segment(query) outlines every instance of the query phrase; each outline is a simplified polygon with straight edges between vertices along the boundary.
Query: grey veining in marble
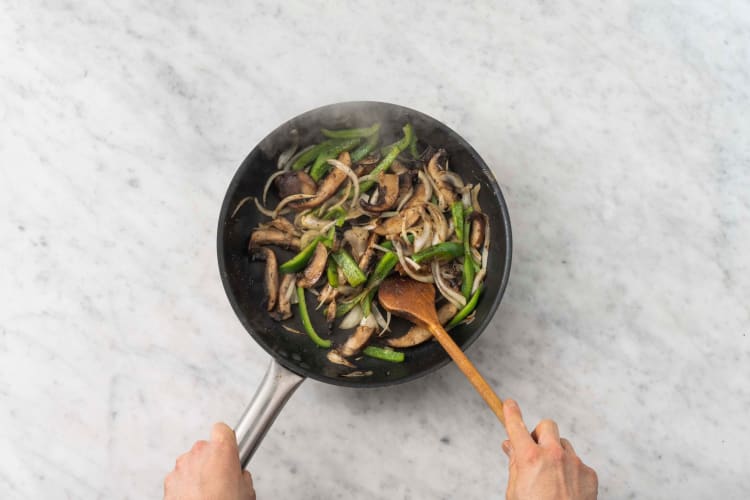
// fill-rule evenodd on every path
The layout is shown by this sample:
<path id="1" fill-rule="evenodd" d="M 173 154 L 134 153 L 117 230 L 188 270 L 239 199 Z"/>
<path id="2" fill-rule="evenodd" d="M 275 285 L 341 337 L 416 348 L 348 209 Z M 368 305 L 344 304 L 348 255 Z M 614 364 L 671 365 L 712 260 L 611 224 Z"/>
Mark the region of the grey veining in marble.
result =
<path id="1" fill-rule="evenodd" d="M 295 114 L 326 103 L 359 98 L 398 102 L 435 116 L 463 134 L 493 167 L 508 199 L 514 230 L 514 261 L 509 290 L 490 328 L 468 352 L 501 395 L 518 399 L 531 426 L 543 417 L 554 417 L 582 457 L 600 473 L 600 498 L 750 498 L 750 257 L 750 6 L 745 2 L 422 2 L 53 2 L 4 0 L 0 20 L 0 386 L 0 498 L 159 498 L 162 478 L 177 458 L 218 419 L 234 423 L 262 378 L 268 356 L 249 339 L 225 300 L 215 261 L 215 225 L 224 190 L 240 161 L 267 132 Z M 452 365 L 409 385 L 358 392 L 306 381 L 284 410 L 251 464 L 260 499 L 482 499 L 503 497 L 507 463 L 499 447 L 504 433 L 456 369 Z"/>

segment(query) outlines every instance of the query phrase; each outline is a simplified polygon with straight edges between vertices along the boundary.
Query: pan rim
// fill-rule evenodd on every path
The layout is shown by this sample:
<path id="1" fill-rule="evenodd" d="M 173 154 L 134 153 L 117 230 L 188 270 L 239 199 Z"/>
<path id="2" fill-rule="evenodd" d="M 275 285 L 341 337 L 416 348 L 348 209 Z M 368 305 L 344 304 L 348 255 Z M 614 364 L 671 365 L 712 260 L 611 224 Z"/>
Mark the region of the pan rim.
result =
<path id="1" fill-rule="evenodd" d="M 449 126 L 427 114 L 412 108 L 388 102 L 368 100 L 345 101 L 323 105 L 296 115 L 286 120 L 270 132 L 266 134 L 246 156 L 237 168 L 226 190 L 219 214 L 217 233 L 217 250 L 219 273 L 225 293 L 238 319 L 253 339 L 263 350 L 284 367 L 300 376 L 333 385 L 356 388 L 376 388 L 390 386 L 413 381 L 434 372 L 452 361 L 447 355 L 442 359 L 434 364 L 397 379 L 379 382 L 363 382 L 355 378 L 332 378 L 318 373 L 314 370 L 306 370 L 297 365 L 265 346 L 261 336 L 257 333 L 242 310 L 236 296 L 232 291 L 227 270 L 223 232 L 230 210 L 230 196 L 244 177 L 244 166 L 248 159 L 258 153 L 261 145 L 266 139 L 285 127 L 289 122 L 301 119 L 309 115 L 319 114 L 329 108 L 348 106 L 361 106 L 374 105 L 394 108 L 423 116 L 448 133 L 466 150 L 485 176 L 499 205 L 505 237 L 504 242 L 507 249 L 503 263 L 503 272 L 497 292 L 487 314 L 461 346 L 462 351 L 466 351 L 486 329 L 494 317 L 506 290 L 510 276 L 513 250 L 509 210 L 502 191 L 491 169 L 470 143 Z"/>

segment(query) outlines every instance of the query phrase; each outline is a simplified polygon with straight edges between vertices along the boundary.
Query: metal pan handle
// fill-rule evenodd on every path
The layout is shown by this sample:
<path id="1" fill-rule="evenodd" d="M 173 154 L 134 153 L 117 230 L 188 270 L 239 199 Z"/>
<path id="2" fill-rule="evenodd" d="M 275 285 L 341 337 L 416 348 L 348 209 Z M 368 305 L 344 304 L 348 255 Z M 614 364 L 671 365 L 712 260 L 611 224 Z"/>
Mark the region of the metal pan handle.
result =
<path id="1" fill-rule="evenodd" d="M 298 386 L 306 379 L 285 368 L 272 358 L 271 362 L 261 384 L 240 419 L 235 429 L 238 445 L 240 462 L 243 469 L 245 469 L 263 438 L 285 404 Z"/>

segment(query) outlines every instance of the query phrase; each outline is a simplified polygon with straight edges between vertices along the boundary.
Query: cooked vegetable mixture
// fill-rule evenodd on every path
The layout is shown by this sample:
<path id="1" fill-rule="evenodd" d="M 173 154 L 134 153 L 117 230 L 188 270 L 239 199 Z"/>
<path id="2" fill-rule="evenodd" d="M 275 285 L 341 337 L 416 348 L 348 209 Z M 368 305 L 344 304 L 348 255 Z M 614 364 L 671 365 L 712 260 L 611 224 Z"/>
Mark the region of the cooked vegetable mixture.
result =
<path id="1" fill-rule="evenodd" d="M 446 150 L 427 147 L 420 152 L 412 125 L 403 125 L 403 136 L 390 145 L 380 146 L 380 123 L 368 127 L 342 130 L 321 129 L 321 141 L 298 151 L 297 134 L 293 133 L 292 146 L 278 156 L 278 170 L 267 179 L 261 200 L 255 199 L 256 208 L 270 219 L 253 230 L 248 247 L 253 257 L 265 261 L 264 281 L 267 311 L 278 322 L 292 318 L 292 304 L 296 304 L 303 329 L 315 345 L 328 350 L 327 357 L 333 363 L 356 369 L 354 362 L 362 355 L 390 362 L 403 362 L 405 352 L 397 350 L 413 347 L 431 339 L 431 332 L 420 326 L 413 326 L 406 332 L 391 332 L 391 313 L 382 314 L 377 301 L 377 286 L 394 271 L 436 286 L 438 317 L 447 328 L 472 321 L 487 270 L 490 225 L 478 202 L 479 185 L 471 185 L 450 169 Z M 338 346 L 328 338 L 334 327 L 353 332 Z M 316 332 L 310 314 L 324 314 L 329 331 Z M 273 208 L 267 207 L 267 194 L 273 186 L 281 201 Z M 293 251 L 294 255 L 282 263 L 271 246 Z M 359 376 L 369 373 L 356 371 L 348 375 Z"/>

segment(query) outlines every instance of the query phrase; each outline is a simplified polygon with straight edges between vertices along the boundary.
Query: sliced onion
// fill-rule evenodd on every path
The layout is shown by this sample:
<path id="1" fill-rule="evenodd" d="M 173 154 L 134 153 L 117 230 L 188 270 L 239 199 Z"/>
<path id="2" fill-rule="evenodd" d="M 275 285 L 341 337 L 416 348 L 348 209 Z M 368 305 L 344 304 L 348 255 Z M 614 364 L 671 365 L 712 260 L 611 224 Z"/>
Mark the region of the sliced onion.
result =
<path id="1" fill-rule="evenodd" d="M 331 165 L 341 170 L 346 173 L 351 180 L 354 188 L 354 194 L 352 198 L 352 202 L 351 207 L 352 209 L 359 204 L 359 180 L 354 172 L 345 164 L 335 159 L 329 159 L 328 162 Z"/>
<path id="2" fill-rule="evenodd" d="M 471 200 L 474 211 L 481 212 L 481 208 L 479 204 L 478 197 L 481 186 L 481 184 L 476 184 L 471 191 Z"/>
<path id="3" fill-rule="evenodd" d="M 305 333 L 301 331 L 284 324 L 280 325 L 287 331 L 291 333 L 302 335 L 306 335 Z"/>
<path id="4" fill-rule="evenodd" d="M 355 305 L 353 309 L 347 313 L 339 324 L 339 328 L 346 330 L 353 328 L 359 325 L 362 319 L 363 313 L 362 309 L 359 305 Z"/>
<path id="5" fill-rule="evenodd" d="M 404 271 L 411 278 L 421 282 L 427 283 L 431 283 L 434 281 L 432 275 L 421 275 L 417 273 L 410 269 L 410 265 L 406 262 L 403 250 L 400 243 L 396 240 L 393 241 L 394 248 L 399 258 L 399 261 Z"/>
<path id="6" fill-rule="evenodd" d="M 362 318 L 360 322 L 360 326 L 366 326 L 373 329 L 374 330 L 378 328 L 378 324 L 375 318 L 374 319 L 374 314 L 371 314 L 367 316 Z"/>
<path id="7" fill-rule="evenodd" d="M 418 176 L 419 180 L 425 185 L 426 191 L 426 196 L 427 204 L 429 204 L 432 196 L 433 190 L 433 185 L 430 179 L 430 176 L 422 170 L 418 170 Z"/>
<path id="8" fill-rule="evenodd" d="M 442 171 L 439 175 L 440 181 L 451 185 L 457 190 L 463 190 L 464 186 L 464 182 L 456 173 L 447 171 Z"/>
<path id="9" fill-rule="evenodd" d="M 373 302 L 371 306 L 372 314 L 375 318 L 378 325 L 381 329 L 377 336 L 380 336 L 388 330 L 388 323 L 382 314 L 378 307 L 377 302 Z"/>
<path id="10" fill-rule="evenodd" d="M 286 174 L 286 171 L 278 171 L 269 176 L 268 180 L 267 180 L 262 193 L 262 201 L 264 205 L 267 203 L 267 194 L 270 187 L 275 178 L 279 177 L 281 175 Z"/>
<path id="11" fill-rule="evenodd" d="M 406 194 L 405 194 L 399 202 L 396 209 L 396 212 L 399 212 L 412 196 L 414 192 L 414 191 L 413 187 L 410 187 Z"/>
<path id="12" fill-rule="evenodd" d="M 314 194 L 305 194 L 299 193 L 301 194 L 295 194 L 288 196 L 282 200 L 280 202 L 276 207 L 273 212 L 273 218 L 277 217 L 281 211 L 281 209 L 289 203 L 300 200 L 308 199 L 314 197 Z"/>
<path id="13" fill-rule="evenodd" d="M 482 267 L 480 271 L 476 274 L 472 287 L 472 294 L 478 289 L 487 273 L 488 261 L 490 245 L 490 227 L 489 218 L 486 218 L 484 239 L 481 263 Z"/>
<path id="14" fill-rule="evenodd" d="M 446 210 L 447 206 L 446 200 L 442 193 L 439 189 L 434 179 L 428 174 L 423 177 L 428 180 L 432 193 L 434 193 L 437 198 L 438 202 L 438 207 L 441 212 Z M 428 205 L 430 205 L 429 200 L 431 198 L 428 198 Z"/>
<path id="15" fill-rule="evenodd" d="M 434 277 L 434 281 L 440 293 L 450 302 L 460 310 L 466 305 L 466 299 L 462 294 L 452 289 L 443 279 L 440 272 L 438 260 L 433 260 L 432 265 L 432 276 Z"/>
<path id="16" fill-rule="evenodd" d="M 296 217 L 294 222 L 295 226 L 300 227 L 306 229 L 314 229 L 323 232 L 330 226 L 331 221 L 320 219 L 311 215 L 310 211 L 306 211 L 301 213 Z"/>
<path id="17" fill-rule="evenodd" d="M 471 184 L 467 184 L 461 192 L 462 194 L 462 202 L 465 208 L 472 206 L 471 195 L 471 190 L 472 186 Z"/>
<path id="18" fill-rule="evenodd" d="M 442 212 L 431 203 L 426 205 L 426 209 L 429 213 L 435 225 L 435 235 L 433 238 L 433 244 L 441 243 L 447 240 L 449 235 L 448 224 Z"/>
<path id="19" fill-rule="evenodd" d="M 267 216 L 273 218 L 275 218 L 279 215 L 274 212 L 264 207 L 258 199 L 257 197 L 253 197 L 256 207 L 258 211 Z"/>
<path id="20" fill-rule="evenodd" d="M 253 198 L 253 197 L 248 196 L 243 198 L 242 198 L 238 203 L 230 216 L 230 219 L 232 219 L 246 202 Z"/>
<path id="21" fill-rule="evenodd" d="M 291 164 L 289 160 L 293 157 L 295 152 L 298 148 L 299 144 L 299 135 L 297 130 L 293 129 L 290 133 L 292 137 L 292 142 L 291 146 L 281 153 L 277 161 L 277 169 L 282 169 L 286 170 Z"/>
<path id="22" fill-rule="evenodd" d="M 315 145 L 311 145 L 309 146 L 304 148 L 298 151 L 288 160 L 287 164 L 282 167 L 284 170 L 288 170 L 294 163 L 299 157 L 310 150 L 315 147 Z"/>

